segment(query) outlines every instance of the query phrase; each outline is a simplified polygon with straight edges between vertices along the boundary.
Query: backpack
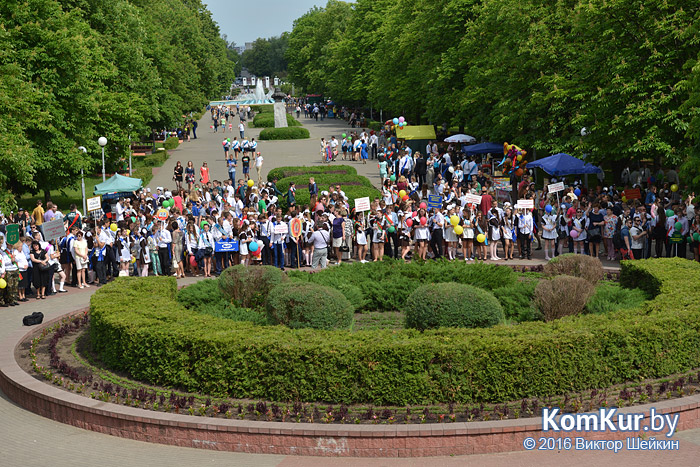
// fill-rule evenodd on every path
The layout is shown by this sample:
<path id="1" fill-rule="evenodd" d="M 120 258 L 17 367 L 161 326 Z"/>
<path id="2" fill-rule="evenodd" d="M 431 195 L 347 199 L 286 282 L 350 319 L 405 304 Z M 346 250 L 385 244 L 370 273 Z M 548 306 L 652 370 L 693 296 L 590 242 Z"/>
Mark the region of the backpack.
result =
<path id="1" fill-rule="evenodd" d="M 624 241 L 623 241 L 621 233 L 621 228 L 617 228 L 613 236 L 613 244 L 616 249 L 620 249 L 625 247 Z"/>
<path id="2" fill-rule="evenodd" d="M 44 315 L 40 312 L 34 312 L 30 315 L 26 315 L 23 319 L 23 325 L 28 326 L 39 324 L 43 322 Z"/>

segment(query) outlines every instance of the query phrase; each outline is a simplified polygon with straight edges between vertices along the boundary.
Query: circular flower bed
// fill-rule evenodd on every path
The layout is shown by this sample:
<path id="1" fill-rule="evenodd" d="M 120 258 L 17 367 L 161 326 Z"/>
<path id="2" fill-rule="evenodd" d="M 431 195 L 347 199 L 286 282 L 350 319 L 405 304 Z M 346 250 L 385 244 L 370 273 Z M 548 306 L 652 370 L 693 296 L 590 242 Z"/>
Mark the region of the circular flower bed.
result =
<path id="1" fill-rule="evenodd" d="M 700 265 L 679 259 L 622 262 L 621 283 L 641 286 L 654 298 L 637 308 L 608 313 L 567 318 L 548 323 L 532 322 L 514 326 L 496 326 L 486 329 L 455 329 L 347 332 L 292 329 L 280 326 L 262 326 L 192 313 L 174 300 L 177 285 L 173 278 L 124 278 L 103 288 L 92 298 L 90 334 L 92 346 L 106 364 L 143 381 L 214 395 L 278 400 L 325 401 L 336 403 L 408 404 L 446 402 L 503 401 L 611 386 L 617 383 L 666 376 L 700 366 L 700 306 L 700 294 L 696 286 L 700 277 Z"/>

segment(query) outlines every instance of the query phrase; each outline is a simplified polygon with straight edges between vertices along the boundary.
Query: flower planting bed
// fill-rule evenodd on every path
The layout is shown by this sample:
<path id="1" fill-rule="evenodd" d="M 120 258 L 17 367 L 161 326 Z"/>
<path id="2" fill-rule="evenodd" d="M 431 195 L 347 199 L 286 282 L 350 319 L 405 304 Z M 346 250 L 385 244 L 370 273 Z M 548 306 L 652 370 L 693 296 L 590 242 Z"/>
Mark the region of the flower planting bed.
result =
<path id="1" fill-rule="evenodd" d="M 91 378 L 70 359 L 69 344 L 85 318 L 44 334 L 43 345 L 58 344 L 44 351 L 50 361 L 45 363 L 20 343 L 20 332 L 11 345 L 36 367 L 38 378 L 53 382 L 53 387 L 31 377 L 6 358 L 0 366 L 2 389 L 25 407 L 64 422 L 131 438 L 181 445 L 242 451 L 349 456 L 414 456 L 519 450 L 524 437 L 540 435 L 540 418 L 533 418 L 543 406 L 560 406 L 573 413 L 608 406 L 626 407 L 622 411 L 646 412 L 651 406 L 638 405 L 650 401 L 655 409 L 680 414 L 680 429 L 698 427 L 698 396 L 682 397 L 697 391 L 700 374 L 688 371 L 698 367 L 698 297 L 691 287 L 700 277 L 696 264 L 677 260 L 623 262 L 621 283 L 642 285 L 653 299 L 634 309 L 542 322 L 469 330 L 461 329 L 374 331 L 323 331 L 252 325 L 189 312 L 174 300 L 176 286 L 173 280 L 119 280 L 96 294 L 91 305 L 91 333 L 107 333 L 119 345 L 106 352 L 117 360 L 130 359 L 129 374 L 162 387 L 114 378 L 120 368 L 113 362 L 107 362 L 116 372 Z M 480 360 L 474 357 L 487 347 L 467 352 L 461 346 L 473 347 L 486 340 L 493 364 L 501 371 L 505 356 L 497 343 L 506 340 L 513 351 L 509 372 L 526 376 L 519 368 L 518 342 L 538 348 L 540 361 L 545 348 L 536 335 L 546 332 L 549 339 L 547 361 L 537 363 L 546 383 L 549 365 L 558 369 L 550 376 L 567 380 L 564 391 L 536 380 L 524 397 L 509 397 L 506 391 L 524 388 L 512 375 L 499 374 L 500 384 L 485 385 L 473 374 Z M 594 361 L 590 370 L 606 375 L 596 364 L 613 367 L 624 364 L 628 372 L 621 381 L 589 386 L 584 375 L 563 365 L 578 350 Z M 272 380 L 278 387 L 312 390 L 360 398 L 354 400 L 261 394 L 229 392 L 252 389 Z M 380 389 L 380 397 L 363 399 L 359 386 L 343 393 L 335 389 L 343 371 Z M 620 438 L 616 433 L 585 433 L 586 440 Z M 468 359 L 472 367 L 450 371 L 457 361 L 448 358 Z M 434 392 L 420 394 L 421 371 Z M 353 357 L 368 365 L 364 372 L 349 365 Z M 163 375 L 182 379 L 174 385 L 155 380 Z M 203 322 L 215 325 L 209 333 L 198 332 Z M 336 372 L 323 361 L 329 359 L 337 364 L 345 362 Z M 211 377 L 215 383 L 198 387 L 203 377 Z M 595 351 L 574 348 L 596 342 Z M 473 386 L 465 392 L 454 386 L 455 382 Z M 438 374 L 431 365 L 437 357 L 442 372 Z M 233 366 L 225 359 L 242 353 Z M 401 375 L 390 369 L 394 363 L 401 365 Z M 285 358 L 292 364 L 275 371 Z M 415 382 L 405 392 L 401 381 Z M 418 354 L 411 362 L 403 352 Z M 233 385 L 225 378 L 234 379 L 245 384 Z M 471 374 L 471 380 L 462 380 L 464 371 Z M 131 309 L 133 303 L 141 303 L 140 311 Z M 227 334 L 245 342 L 236 344 Z M 392 398 L 417 398 L 396 402 Z M 133 375 L 133 366 L 144 374 Z M 249 398 L 231 401 L 230 396 Z M 327 401 L 308 404 L 297 401 Z M 497 278 L 491 288 L 500 287 Z M 176 392 L 166 386 L 183 388 Z"/>

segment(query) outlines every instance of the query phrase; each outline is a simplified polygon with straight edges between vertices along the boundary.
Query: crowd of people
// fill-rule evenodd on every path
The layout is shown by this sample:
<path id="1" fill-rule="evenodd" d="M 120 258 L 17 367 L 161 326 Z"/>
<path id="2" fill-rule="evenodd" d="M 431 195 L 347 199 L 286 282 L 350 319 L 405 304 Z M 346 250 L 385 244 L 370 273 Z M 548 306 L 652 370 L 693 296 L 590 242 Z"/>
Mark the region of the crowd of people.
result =
<path id="1" fill-rule="evenodd" d="M 229 179 L 211 180 L 206 162 L 200 167 L 198 180 L 192 162 L 175 164 L 172 190 L 146 188 L 110 203 L 87 217 L 72 204 L 66 214 L 50 201 L 45 208 L 40 201 L 31 213 L 23 210 L 0 219 L 0 275 L 7 285 L 0 289 L 0 306 L 14 306 L 34 296 L 37 300 L 66 291 L 65 286 L 82 287 L 100 286 L 118 275 L 189 275 L 210 277 L 235 264 L 261 264 L 279 267 L 324 267 L 349 261 L 380 261 L 386 256 L 403 260 L 441 258 L 466 261 L 483 260 L 495 261 L 532 258 L 533 250 L 543 249 L 546 261 L 567 251 L 615 260 L 675 256 L 700 260 L 700 211 L 694 192 L 681 197 L 676 171 L 627 170 L 621 174 L 626 187 L 596 185 L 592 190 L 576 179 L 545 180 L 539 189 L 526 173 L 507 191 L 484 172 L 481 157 L 467 157 L 457 148 L 429 142 L 424 153 L 403 146 L 390 134 L 363 131 L 320 143 L 324 160 L 377 160 L 382 193 L 359 211 L 340 185 L 319 187 L 312 176 L 308 181 L 309 202 L 299 206 L 294 182 L 281 193 L 275 180 L 264 182 L 261 175 L 263 159 L 254 139 L 225 138 L 223 145 Z M 63 218 L 66 236 L 51 242 L 44 241 L 43 223 Z M 12 246 L 5 241 L 5 225 L 19 224 L 21 240 Z M 565 182 L 565 190 L 548 194 L 548 183 Z M 251 177 L 251 163 L 257 168 L 257 177 Z"/>

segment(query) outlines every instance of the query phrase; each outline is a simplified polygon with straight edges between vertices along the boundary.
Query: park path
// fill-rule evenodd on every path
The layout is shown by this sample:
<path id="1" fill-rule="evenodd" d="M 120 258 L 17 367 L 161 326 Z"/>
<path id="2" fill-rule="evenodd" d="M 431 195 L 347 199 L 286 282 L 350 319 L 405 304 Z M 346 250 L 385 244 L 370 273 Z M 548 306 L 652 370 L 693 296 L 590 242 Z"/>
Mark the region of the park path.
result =
<path id="1" fill-rule="evenodd" d="M 614 462 L 617 467 L 634 466 L 698 466 L 700 457 L 700 429 L 681 432 L 674 437 L 680 441 L 680 452 L 623 452 L 616 454 L 601 452 L 519 452 L 461 457 L 444 457 L 424 459 L 360 459 L 286 456 L 220 452 L 160 445 L 124 439 L 80 429 L 43 418 L 19 407 L 0 393 L 0 466 L 50 466 L 61 467 L 100 466 L 104 467 L 145 466 L 184 466 L 225 465 L 265 467 L 270 466 L 360 466 L 364 467 L 397 466 L 562 466 L 610 465 Z M 348 129 L 344 122 L 331 120 L 313 122 L 302 118 L 302 122 L 311 131 L 312 139 L 287 142 L 261 142 L 260 146 L 266 159 L 266 170 L 283 165 L 304 165 L 321 164 L 318 150 L 320 137 L 337 136 Z M 177 160 L 193 160 L 197 169 L 205 159 L 212 168 L 212 178 L 222 178 L 226 175 L 221 147 L 222 135 L 211 132 L 206 117 L 200 123 L 199 139 L 183 145 L 176 151 L 150 185 L 171 187 L 172 168 Z M 48 320 L 74 310 L 88 306 L 90 297 L 97 288 L 82 289 L 68 288 L 69 292 L 43 301 L 32 300 L 18 307 L 0 308 L 0 339 L 4 339 L 22 327 L 22 316 L 41 310 Z M 357 164 L 358 172 L 377 181 L 376 164 Z M 182 286 L 194 282 L 194 277 L 178 280 Z M 250 136 L 256 136 L 260 130 L 252 128 Z"/>

